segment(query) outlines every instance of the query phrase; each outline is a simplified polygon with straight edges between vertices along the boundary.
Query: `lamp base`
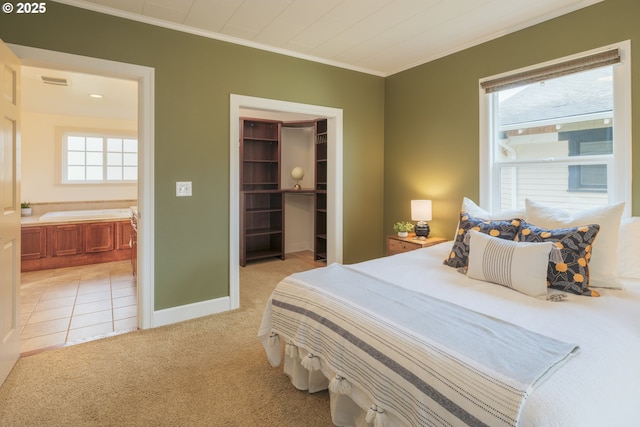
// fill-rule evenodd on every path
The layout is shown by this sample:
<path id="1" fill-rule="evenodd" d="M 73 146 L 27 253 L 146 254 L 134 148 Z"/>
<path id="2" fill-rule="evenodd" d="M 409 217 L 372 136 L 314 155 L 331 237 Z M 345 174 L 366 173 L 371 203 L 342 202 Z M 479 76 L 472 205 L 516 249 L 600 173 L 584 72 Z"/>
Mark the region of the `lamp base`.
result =
<path id="1" fill-rule="evenodd" d="M 426 239 L 429 235 L 430 231 L 430 229 L 429 225 L 425 222 L 419 222 L 415 227 L 414 229 L 416 237 L 417 238 L 422 240 Z"/>

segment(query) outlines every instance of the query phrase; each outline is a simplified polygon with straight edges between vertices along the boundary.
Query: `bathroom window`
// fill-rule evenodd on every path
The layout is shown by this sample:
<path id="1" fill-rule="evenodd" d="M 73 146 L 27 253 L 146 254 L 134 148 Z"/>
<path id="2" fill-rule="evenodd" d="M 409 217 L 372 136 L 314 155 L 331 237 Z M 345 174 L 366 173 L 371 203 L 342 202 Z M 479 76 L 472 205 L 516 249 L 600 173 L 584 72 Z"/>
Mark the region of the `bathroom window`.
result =
<path id="1" fill-rule="evenodd" d="M 134 137 L 118 134 L 104 134 L 73 132 L 64 132 L 62 139 L 62 182 L 67 184 L 88 183 L 132 183 L 137 181 L 138 166 L 138 140 Z"/>

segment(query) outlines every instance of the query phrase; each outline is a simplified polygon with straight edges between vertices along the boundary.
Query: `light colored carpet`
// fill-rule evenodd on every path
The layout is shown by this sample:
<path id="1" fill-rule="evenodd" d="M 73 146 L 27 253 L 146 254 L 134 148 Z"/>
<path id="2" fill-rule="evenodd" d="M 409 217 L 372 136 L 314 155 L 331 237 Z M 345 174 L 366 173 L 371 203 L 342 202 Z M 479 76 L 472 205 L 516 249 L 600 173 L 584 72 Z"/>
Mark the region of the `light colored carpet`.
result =
<path id="1" fill-rule="evenodd" d="M 279 368 L 271 368 L 256 337 L 266 300 L 277 282 L 288 274 L 313 268 L 314 264 L 303 257 L 293 256 L 287 259 L 253 264 L 241 269 L 241 308 L 235 311 L 206 317 L 150 330 L 138 331 L 41 353 L 20 359 L 0 390 L 0 426 L 217 426 L 232 427 L 259 426 L 298 427 L 331 426 L 328 394 L 324 392 L 313 394 L 296 390 Z"/>

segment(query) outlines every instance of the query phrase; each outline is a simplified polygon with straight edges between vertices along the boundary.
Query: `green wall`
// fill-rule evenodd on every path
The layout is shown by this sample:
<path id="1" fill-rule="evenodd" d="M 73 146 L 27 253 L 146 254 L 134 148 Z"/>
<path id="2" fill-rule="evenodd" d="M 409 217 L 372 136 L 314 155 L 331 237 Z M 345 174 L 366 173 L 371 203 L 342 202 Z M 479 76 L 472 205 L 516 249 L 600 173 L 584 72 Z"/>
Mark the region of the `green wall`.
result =
<path id="1" fill-rule="evenodd" d="M 262 51 L 101 14 L 48 1 L 44 15 L 0 15 L 0 38 L 3 42 L 147 66 L 155 69 L 155 310 L 163 309 L 229 295 L 229 94 L 236 94 L 339 108 L 344 110 L 343 162 L 344 166 L 343 242 L 344 262 L 349 263 L 382 256 L 384 89 L 383 78 Z M 193 181 L 193 198 L 175 198 L 175 181 Z"/>
<path id="2" fill-rule="evenodd" d="M 640 2 L 636 0 L 607 0 L 600 3 L 403 72 L 385 79 L 385 148 L 384 232 L 392 233 L 392 224 L 397 221 L 410 219 L 410 199 L 425 198 L 433 200 L 432 234 L 453 238 L 458 213 L 464 195 L 479 202 L 479 97 L 478 81 L 482 78 L 630 39 L 632 48 L 632 126 L 634 130 L 632 146 L 634 171 L 633 178 L 633 215 L 640 215 L 640 172 L 640 117 Z"/>

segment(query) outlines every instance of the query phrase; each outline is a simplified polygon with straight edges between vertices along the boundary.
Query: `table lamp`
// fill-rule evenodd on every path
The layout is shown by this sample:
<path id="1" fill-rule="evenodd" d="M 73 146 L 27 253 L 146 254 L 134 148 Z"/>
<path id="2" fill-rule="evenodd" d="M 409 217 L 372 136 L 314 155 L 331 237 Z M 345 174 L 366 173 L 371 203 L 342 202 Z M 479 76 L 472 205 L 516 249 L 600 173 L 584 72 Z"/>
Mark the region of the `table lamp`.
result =
<path id="1" fill-rule="evenodd" d="M 430 228 L 427 222 L 432 219 L 432 200 L 411 200 L 411 217 L 413 221 L 417 221 L 417 223 L 414 230 L 417 238 L 423 240 L 427 238 L 430 232 Z"/>

